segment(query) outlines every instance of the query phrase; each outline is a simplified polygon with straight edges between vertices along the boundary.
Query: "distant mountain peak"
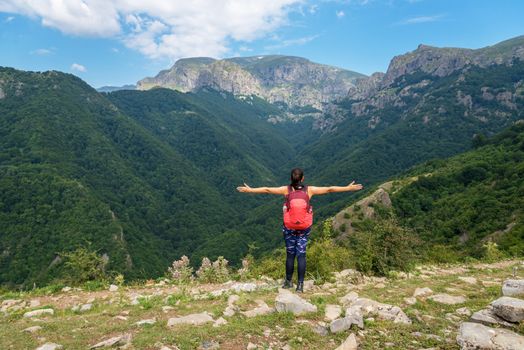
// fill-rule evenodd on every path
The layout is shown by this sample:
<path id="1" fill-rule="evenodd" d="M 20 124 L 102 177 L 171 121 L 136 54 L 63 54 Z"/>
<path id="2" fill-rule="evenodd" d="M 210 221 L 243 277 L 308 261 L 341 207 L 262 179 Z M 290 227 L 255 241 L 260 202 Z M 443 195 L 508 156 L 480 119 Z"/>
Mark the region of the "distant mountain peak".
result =
<path id="1" fill-rule="evenodd" d="M 157 76 L 140 80 L 137 84 L 138 89 L 145 90 L 155 87 L 166 87 L 184 92 L 193 91 L 206 87 L 230 92 L 236 95 L 255 95 L 271 102 L 283 102 L 291 106 L 311 106 L 321 109 L 323 104 L 346 96 L 349 89 L 354 86 L 355 79 L 365 77 L 365 75 L 340 68 L 316 63 L 302 57 L 278 55 L 260 55 L 256 56 L 216 59 L 205 57 L 186 58 L 178 60 L 170 69 L 161 71 Z"/>

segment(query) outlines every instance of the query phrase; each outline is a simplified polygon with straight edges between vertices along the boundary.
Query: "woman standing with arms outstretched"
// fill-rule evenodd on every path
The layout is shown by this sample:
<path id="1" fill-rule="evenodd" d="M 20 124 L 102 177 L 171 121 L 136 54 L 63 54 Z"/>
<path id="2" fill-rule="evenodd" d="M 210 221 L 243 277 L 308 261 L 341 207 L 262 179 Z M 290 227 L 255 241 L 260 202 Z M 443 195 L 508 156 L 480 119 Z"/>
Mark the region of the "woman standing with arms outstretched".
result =
<path id="1" fill-rule="evenodd" d="M 298 278 L 296 292 L 303 292 L 303 285 L 306 268 L 306 248 L 313 220 L 313 211 L 309 200 L 315 195 L 321 195 L 335 192 L 358 191 L 364 187 L 360 184 L 355 184 L 353 180 L 348 186 L 332 186 L 326 187 L 308 186 L 303 184 L 304 178 L 304 174 L 301 168 L 296 168 L 291 171 L 290 181 L 292 182 L 288 186 L 274 187 L 264 187 L 252 188 L 247 185 L 237 187 L 238 192 L 251 193 L 260 193 L 284 195 L 286 200 L 283 207 L 283 231 L 286 247 L 286 278 L 282 288 L 292 288 L 292 277 L 294 270 L 294 262 L 296 257 L 298 268 Z"/>

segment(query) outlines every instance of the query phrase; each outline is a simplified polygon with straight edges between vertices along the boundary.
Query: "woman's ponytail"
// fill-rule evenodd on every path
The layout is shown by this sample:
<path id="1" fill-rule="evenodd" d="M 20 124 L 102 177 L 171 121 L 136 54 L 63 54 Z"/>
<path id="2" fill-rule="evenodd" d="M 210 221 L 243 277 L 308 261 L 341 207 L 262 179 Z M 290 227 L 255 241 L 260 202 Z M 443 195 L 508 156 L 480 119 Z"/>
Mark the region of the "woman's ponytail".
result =
<path id="1" fill-rule="evenodd" d="M 302 182 L 303 180 L 304 174 L 302 169 L 298 168 L 294 168 L 291 172 L 290 181 L 291 179 L 291 184 L 290 184 L 295 190 L 299 190 L 303 188 L 304 186 Z"/>

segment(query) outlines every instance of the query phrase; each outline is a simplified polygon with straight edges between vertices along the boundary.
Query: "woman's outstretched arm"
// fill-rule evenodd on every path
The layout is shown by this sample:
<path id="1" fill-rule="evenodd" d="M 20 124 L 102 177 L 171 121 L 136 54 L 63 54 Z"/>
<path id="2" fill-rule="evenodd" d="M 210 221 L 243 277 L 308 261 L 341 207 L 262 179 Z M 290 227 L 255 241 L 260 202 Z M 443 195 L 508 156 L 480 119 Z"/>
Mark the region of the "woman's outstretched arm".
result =
<path id="1" fill-rule="evenodd" d="M 321 195 L 329 193 L 339 192 L 356 191 L 360 190 L 364 187 L 360 184 L 355 184 L 355 180 L 348 185 L 346 186 L 335 186 L 323 187 L 309 186 L 310 195 Z"/>
<path id="2" fill-rule="evenodd" d="M 248 185 L 245 182 L 243 186 L 236 187 L 239 192 L 248 193 L 264 193 L 269 194 L 286 195 L 287 193 L 287 186 L 275 187 L 263 187 L 253 188 Z"/>

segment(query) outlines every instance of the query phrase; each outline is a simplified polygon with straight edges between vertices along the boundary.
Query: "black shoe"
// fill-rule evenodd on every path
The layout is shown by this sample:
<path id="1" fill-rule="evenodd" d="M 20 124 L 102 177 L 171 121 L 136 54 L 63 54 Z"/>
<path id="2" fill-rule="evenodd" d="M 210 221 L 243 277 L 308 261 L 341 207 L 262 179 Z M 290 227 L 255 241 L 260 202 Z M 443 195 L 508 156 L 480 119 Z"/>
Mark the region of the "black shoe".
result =
<path id="1" fill-rule="evenodd" d="M 301 293 L 303 293 L 303 289 L 304 285 L 303 282 L 298 282 L 296 289 L 296 292 Z"/>
<path id="2" fill-rule="evenodd" d="M 292 288 L 293 286 L 293 285 L 292 281 L 288 280 L 285 280 L 283 285 L 282 286 L 283 290 L 284 289 Z"/>

